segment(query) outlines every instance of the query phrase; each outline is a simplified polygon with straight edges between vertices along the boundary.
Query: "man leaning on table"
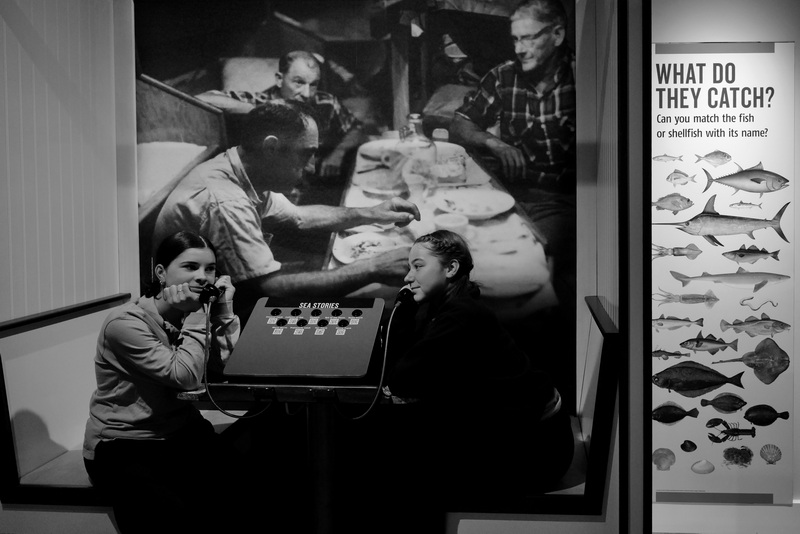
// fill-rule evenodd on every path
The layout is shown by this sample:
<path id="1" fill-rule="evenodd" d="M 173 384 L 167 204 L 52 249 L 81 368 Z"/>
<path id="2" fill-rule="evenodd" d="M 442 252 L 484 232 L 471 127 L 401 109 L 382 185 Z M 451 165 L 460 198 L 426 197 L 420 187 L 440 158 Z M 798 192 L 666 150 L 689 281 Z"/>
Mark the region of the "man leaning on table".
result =
<path id="1" fill-rule="evenodd" d="M 194 168 L 169 195 L 157 218 L 153 239 L 154 244 L 177 230 L 193 231 L 208 238 L 216 249 L 218 271 L 230 276 L 241 298 L 236 314 L 246 318 L 255 302 L 261 296 L 303 295 L 342 296 L 374 281 L 400 286 L 406 273 L 408 248 L 396 249 L 331 270 L 308 272 L 283 272 L 279 259 L 274 257 L 269 245 L 271 235 L 284 229 L 298 231 L 325 229 L 335 231 L 373 222 L 390 223 L 403 226 L 420 217 L 418 207 L 405 200 L 395 197 L 369 209 L 326 206 L 296 206 L 285 197 L 307 173 L 313 173 L 315 155 L 318 145 L 318 131 L 311 107 L 299 101 L 275 101 L 259 105 L 246 115 L 243 143 Z"/>
<path id="2" fill-rule="evenodd" d="M 498 161 L 499 178 L 548 240 L 548 253 L 553 256 L 557 291 L 560 279 L 573 288 L 576 236 L 575 205 L 576 145 L 576 101 L 574 71 L 574 54 L 566 42 L 567 16 L 561 0 L 524 0 L 510 15 L 510 34 L 513 41 L 516 58 L 496 66 L 483 77 L 476 91 L 456 112 L 450 127 L 450 139 L 454 142 L 486 152 Z M 498 126 L 497 135 L 486 131 Z"/>
<path id="3" fill-rule="evenodd" d="M 223 91 L 213 90 L 197 95 L 197 98 L 235 114 L 246 113 L 259 104 L 280 99 L 287 100 L 299 100 L 314 106 L 320 134 L 320 155 L 322 159 L 319 166 L 319 174 L 324 177 L 339 176 L 342 171 L 344 157 L 349 150 L 355 148 L 362 140 L 360 122 L 337 97 L 332 94 L 318 90 L 321 76 L 321 66 L 316 57 L 308 52 L 299 50 L 290 52 L 280 57 L 275 85 L 261 91 L 254 92 L 244 91 Z"/>

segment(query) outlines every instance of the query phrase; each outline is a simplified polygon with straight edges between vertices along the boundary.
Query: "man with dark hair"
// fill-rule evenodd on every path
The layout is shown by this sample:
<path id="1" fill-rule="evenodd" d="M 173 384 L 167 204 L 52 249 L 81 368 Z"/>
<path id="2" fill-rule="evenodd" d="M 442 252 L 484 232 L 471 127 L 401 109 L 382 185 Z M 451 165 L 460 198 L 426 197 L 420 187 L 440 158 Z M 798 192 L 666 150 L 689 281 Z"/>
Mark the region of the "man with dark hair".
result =
<path id="1" fill-rule="evenodd" d="M 407 271 L 406 263 L 408 248 L 404 247 L 331 270 L 307 272 L 284 272 L 269 246 L 272 234 L 284 230 L 305 231 L 320 230 L 337 231 L 362 224 L 392 222 L 402 227 L 420 216 L 416 205 L 396 197 L 368 209 L 325 206 L 296 206 L 285 197 L 307 173 L 314 171 L 314 158 L 318 144 L 318 132 L 312 109 L 306 104 L 296 101 L 275 101 L 258 106 L 248 114 L 244 130 L 246 137 L 243 143 L 194 168 L 169 195 L 156 220 L 153 242 L 158 243 L 163 237 L 181 229 L 195 232 L 208 238 L 217 249 L 217 270 L 230 276 L 237 289 L 237 314 L 246 319 L 255 301 L 261 296 L 302 295 L 344 295 L 375 281 L 400 286 Z"/>
<path id="2" fill-rule="evenodd" d="M 318 59 L 311 53 L 304 51 L 292 51 L 280 57 L 275 85 L 259 92 L 237 91 L 208 91 L 196 97 L 231 113 L 238 114 L 247 113 L 259 104 L 279 99 L 288 100 L 297 100 L 309 103 L 314 107 L 320 134 L 320 161 L 319 175 L 324 177 L 340 175 L 344 157 L 349 150 L 357 146 L 361 141 L 361 124 L 345 106 L 332 94 L 318 90 L 321 74 L 321 67 Z"/>

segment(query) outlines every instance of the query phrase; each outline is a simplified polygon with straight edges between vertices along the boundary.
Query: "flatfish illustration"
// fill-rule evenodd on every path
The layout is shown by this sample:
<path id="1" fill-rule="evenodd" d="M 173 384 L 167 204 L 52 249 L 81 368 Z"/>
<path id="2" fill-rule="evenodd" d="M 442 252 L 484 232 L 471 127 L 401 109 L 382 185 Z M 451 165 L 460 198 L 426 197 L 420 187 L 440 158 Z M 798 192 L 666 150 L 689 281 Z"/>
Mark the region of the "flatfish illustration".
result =
<path id="1" fill-rule="evenodd" d="M 656 201 L 650 204 L 660 210 L 672 211 L 673 214 L 677 214 L 678 212 L 689 208 L 695 205 L 693 201 L 677 193 L 673 193 L 660 198 Z"/>
<path id="2" fill-rule="evenodd" d="M 718 150 L 709 153 L 704 156 L 702 156 L 695 154 L 697 158 L 696 163 L 703 161 L 707 162 L 715 167 L 728 163 L 732 159 L 730 155 L 725 152 Z"/>
<path id="3" fill-rule="evenodd" d="M 687 411 L 675 403 L 671 402 L 667 402 L 654 409 L 652 412 L 652 419 L 658 422 L 668 425 L 673 425 L 684 418 L 689 417 L 697 418 L 699 412 L 697 408 L 692 408 L 691 410 Z"/>
<path id="4" fill-rule="evenodd" d="M 755 425 L 762 426 L 766 426 L 770 425 L 780 418 L 780 419 L 789 420 L 789 412 L 787 411 L 779 412 L 771 406 L 764 404 L 760 404 L 752 407 L 747 410 L 744 415 L 744 419 Z"/>
<path id="5" fill-rule="evenodd" d="M 754 351 L 747 353 L 740 358 L 713 362 L 711 364 L 734 362 L 741 362 L 753 369 L 756 377 L 763 383 L 769 385 L 782 373 L 788 369 L 790 362 L 788 354 L 780 348 L 776 342 L 771 338 L 766 338 L 757 345 Z"/>
<path id="6" fill-rule="evenodd" d="M 760 163 L 750 168 L 745 170 L 737 165 L 738 171 L 715 179 L 704 169 L 707 179 L 707 184 L 703 192 L 707 191 L 713 183 L 719 183 L 730 187 L 736 190 L 734 194 L 740 190 L 755 193 L 759 193 L 759 197 L 766 193 L 778 191 L 788 186 L 788 180 L 779 174 L 769 171 L 764 170 L 762 164 Z"/>
<path id="7" fill-rule="evenodd" d="M 714 390 L 726 384 L 731 384 L 743 389 L 741 381 L 744 371 L 734 376 L 728 377 L 704 365 L 690 361 L 686 361 L 674 365 L 652 376 L 653 383 L 657 386 L 691 398 L 697 397 Z"/>
<path id="8" fill-rule="evenodd" d="M 722 253 L 722 256 L 739 264 L 744 263 L 752 264 L 761 259 L 765 259 L 772 258 L 779 262 L 778 255 L 780 251 L 769 252 L 764 248 L 760 249 L 754 245 L 746 248 L 744 244 L 738 249 Z"/>
<path id="9" fill-rule="evenodd" d="M 655 161 L 662 162 L 683 161 L 682 159 L 682 155 L 680 156 L 672 156 L 668 155 L 665 153 L 666 154 L 658 155 L 652 158 Z"/>
<path id="10" fill-rule="evenodd" d="M 656 331 L 665 330 L 674 330 L 682 327 L 696 325 L 702 327 L 704 319 L 701 318 L 694 320 L 687 318 L 682 319 L 672 316 L 666 317 L 662 314 L 660 317 L 652 320 L 652 326 Z"/>
<path id="11" fill-rule="evenodd" d="M 691 182 L 695 182 L 695 175 L 690 176 L 686 173 L 676 168 L 673 172 L 669 174 L 666 179 L 668 183 L 672 183 L 675 188 L 679 185 L 684 185 L 691 181 Z"/>
<path id="12" fill-rule="evenodd" d="M 721 393 L 711 400 L 701 399 L 701 406 L 711 406 L 720 413 L 730 414 L 739 410 L 747 404 L 740 396 L 732 393 Z"/>
<path id="13" fill-rule="evenodd" d="M 732 329 L 737 333 L 745 332 L 751 337 L 762 335 L 768 335 L 771 337 L 778 333 L 790 330 L 790 325 L 782 321 L 771 319 L 766 313 L 762 313 L 761 319 L 751 316 L 743 321 L 738 319 L 731 323 L 721 319 L 720 327 L 723 333 L 729 329 Z"/>
<path id="14" fill-rule="evenodd" d="M 777 273 L 748 271 L 740 266 L 735 273 L 712 273 L 704 272 L 700 275 L 696 276 L 688 276 L 676 271 L 670 271 L 673 277 L 681 282 L 684 287 L 693 281 L 719 283 L 736 287 L 753 287 L 753 291 L 757 292 L 769 283 L 776 283 L 790 279 L 789 275 L 784 275 Z"/>
<path id="15" fill-rule="evenodd" d="M 681 347 L 697 352 L 698 351 L 706 351 L 713 355 L 720 351 L 730 347 L 736 352 L 738 349 L 738 338 L 730 342 L 726 342 L 720 338 L 716 338 L 711 334 L 709 334 L 704 338 L 701 331 L 696 338 L 688 339 L 680 343 Z"/>
<path id="16" fill-rule="evenodd" d="M 691 219 L 682 222 L 652 223 L 653 226 L 664 225 L 676 226 L 680 230 L 691 235 L 701 236 L 714 246 L 723 246 L 715 236 L 744 234 L 748 235 L 751 239 L 755 239 L 754 232 L 761 229 L 772 228 L 784 241 L 789 242 L 780 226 L 781 219 L 790 202 L 785 204 L 772 219 L 760 219 L 737 216 L 723 215 L 717 212 L 714 206 L 716 195 L 713 195 L 708 201 L 702 212 Z"/>

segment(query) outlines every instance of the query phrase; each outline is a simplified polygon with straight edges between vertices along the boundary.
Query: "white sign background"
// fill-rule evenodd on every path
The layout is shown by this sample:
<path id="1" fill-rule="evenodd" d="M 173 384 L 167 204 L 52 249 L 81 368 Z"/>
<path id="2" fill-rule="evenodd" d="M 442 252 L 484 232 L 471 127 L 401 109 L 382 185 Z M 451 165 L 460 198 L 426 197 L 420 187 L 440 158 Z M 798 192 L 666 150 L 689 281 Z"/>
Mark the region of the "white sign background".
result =
<path id="1" fill-rule="evenodd" d="M 722 325 L 763 315 L 793 325 L 795 181 L 794 162 L 794 43 L 689 43 L 652 46 L 652 202 L 659 204 L 651 206 L 653 258 L 652 263 L 652 319 L 667 318 L 689 319 L 692 323 L 671 330 L 652 327 L 653 350 L 687 354 L 678 358 L 652 358 L 653 376 L 683 362 L 697 362 L 730 378 L 743 371 L 742 388 L 729 384 L 693 398 L 652 385 L 652 409 L 672 402 L 687 412 L 697 409 L 697 417 L 687 416 L 673 424 L 652 423 L 652 449 L 670 449 L 676 460 L 667 470 L 651 463 L 654 502 L 751 502 L 792 504 L 794 347 L 792 331 L 777 333 L 772 339 L 789 355 L 790 367 L 767 386 L 755 376 L 754 370 L 742 362 L 713 363 L 743 357 L 769 336 L 741 334 Z M 789 202 L 779 224 L 789 242 L 785 241 L 771 228 L 755 230 L 753 240 L 746 234 L 714 236 L 723 246 L 715 245 L 699 235 L 686 234 L 676 225 L 658 224 L 687 222 L 702 212 L 712 196 L 718 214 L 770 221 Z M 706 172 L 715 179 L 758 165 L 789 180 L 788 188 L 762 194 L 739 190 L 707 179 Z M 685 286 L 674 273 L 689 277 L 736 272 L 739 267 L 752 272 L 767 272 L 791 277 L 758 290 L 692 279 Z M 744 419 L 746 409 L 763 404 L 790 415 L 788 419 L 779 418 L 769 426 L 757 426 Z M 733 392 L 748 403 L 741 409 L 728 415 L 700 402 Z M 754 263 L 737 263 L 721 255 L 745 246 L 778 253 Z M 723 340 L 728 347 L 713 354 L 684 347 L 680 345 L 701 335 Z M 714 417 L 724 420 L 730 427 L 757 431 L 755 437 L 746 435 L 714 444 L 708 434 L 724 439 L 723 425 L 706 426 Z M 777 445 L 783 458 L 770 466 L 759 454 L 765 444 Z M 710 290 L 718 300 L 714 304 L 677 302 L 689 295 L 704 295 Z M 728 461 L 739 454 L 743 445 L 754 454 L 748 466 Z M 714 465 L 714 471 L 703 475 L 692 470 L 692 465 Z M 687 440 L 697 445 L 697 449 L 688 453 L 680 447 Z M 714 151 L 730 155 L 730 161 L 715 161 Z"/>

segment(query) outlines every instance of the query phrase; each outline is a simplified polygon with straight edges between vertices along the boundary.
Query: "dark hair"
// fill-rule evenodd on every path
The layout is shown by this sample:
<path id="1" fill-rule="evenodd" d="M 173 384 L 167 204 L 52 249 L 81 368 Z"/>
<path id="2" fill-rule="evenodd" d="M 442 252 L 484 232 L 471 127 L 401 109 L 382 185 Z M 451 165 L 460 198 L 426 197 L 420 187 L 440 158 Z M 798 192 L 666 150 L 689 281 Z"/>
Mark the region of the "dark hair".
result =
<path id="1" fill-rule="evenodd" d="M 145 289 L 144 294 L 149 297 L 157 295 L 161 288 L 160 282 L 155 276 L 155 265 L 162 265 L 166 267 L 176 258 L 186 250 L 195 248 L 202 249 L 210 249 L 216 255 L 215 249 L 211 242 L 203 236 L 187 231 L 180 231 L 163 239 L 157 249 L 153 261 L 152 267 L 151 280 Z"/>
<path id="2" fill-rule="evenodd" d="M 545 24 L 561 25 L 566 31 L 567 25 L 567 13 L 561 0 L 522 0 L 512 12 L 510 19 L 513 20 L 519 18 L 531 18 Z"/>
<path id="3" fill-rule="evenodd" d="M 451 285 L 448 291 L 448 296 L 456 296 L 466 292 L 472 292 L 478 285 L 470 280 L 469 275 L 474 266 L 472 256 L 466 241 L 460 234 L 447 230 L 437 230 L 431 233 L 421 236 L 415 240 L 414 244 L 422 244 L 444 265 L 454 260 L 459 262 L 459 267 L 455 275 L 451 280 Z"/>
<path id="4" fill-rule="evenodd" d="M 242 138 L 242 146 L 245 150 L 254 151 L 259 150 L 264 139 L 269 136 L 274 136 L 283 141 L 296 139 L 306 131 L 308 121 L 316 121 L 316 114 L 313 108 L 308 104 L 300 101 L 280 99 L 264 103 L 257 106 L 246 115 Z"/>
<path id="5" fill-rule="evenodd" d="M 283 55 L 279 60 L 278 69 L 281 74 L 286 74 L 293 63 L 298 60 L 304 60 L 321 71 L 321 66 L 319 61 L 313 54 L 303 50 L 295 50 Z"/>

